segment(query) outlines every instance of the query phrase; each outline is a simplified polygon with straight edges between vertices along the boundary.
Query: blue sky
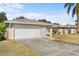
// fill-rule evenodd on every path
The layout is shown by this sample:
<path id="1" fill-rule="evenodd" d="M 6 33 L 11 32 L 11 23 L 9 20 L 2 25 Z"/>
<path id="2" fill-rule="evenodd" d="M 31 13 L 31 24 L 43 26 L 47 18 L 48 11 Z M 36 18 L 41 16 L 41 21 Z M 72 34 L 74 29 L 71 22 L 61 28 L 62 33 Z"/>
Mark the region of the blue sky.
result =
<path id="1" fill-rule="evenodd" d="M 76 17 L 72 18 L 71 16 L 71 12 L 70 15 L 67 15 L 67 9 L 64 8 L 64 3 L 24 3 L 20 4 L 12 3 L 13 4 L 9 3 L 4 3 L 6 4 L 0 4 L 0 12 L 3 11 L 7 13 L 7 16 L 9 20 L 13 20 L 11 19 L 21 16 L 25 16 L 27 18 L 34 19 L 38 20 L 36 19 L 46 19 L 52 22 L 53 23 L 59 23 L 63 25 L 70 24 L 75 24 L 75 21 Z"/>

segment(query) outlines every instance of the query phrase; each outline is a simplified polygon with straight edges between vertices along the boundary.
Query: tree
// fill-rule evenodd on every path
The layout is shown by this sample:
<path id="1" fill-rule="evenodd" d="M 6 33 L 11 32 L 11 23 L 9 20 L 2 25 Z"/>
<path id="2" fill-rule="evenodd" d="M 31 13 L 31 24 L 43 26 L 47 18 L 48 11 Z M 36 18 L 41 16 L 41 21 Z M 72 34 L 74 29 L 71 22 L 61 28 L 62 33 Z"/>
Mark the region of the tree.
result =
<path id="1" fill-rule="evenodd" d="M 45 20 L 47 19 L 38 19 L 38 21 L 49 23 L 50 23 L 52 22 Z"/>
<path id="2" fill-rule="evenodd" d="M 53 23 L 53 25 L 61 25 L 58 23 Z"/>
<path id="3" fill-rule="evenodd" d="M 0 40 L 4 40 L 5 39 L 4 35 L 6 30 L 6 24 L 3 22 L 7 20 L 6 13 L 4 12 L 0 12 Z"/>
<path id="4" fill-rule="evenodd" d="M 7 20 L 6 13 L 4 12 L 0 12 L 0 22 L 5 22 L 3 21 Z"/>
<path id="5" fill-rule="evenodd" d="M 23 16 L 19 16 L 21 17 L 17 17 L 16 19 L 13 20 L 20 19 L 27 19 Z"/>
<path id="6" fill-rule="evenodd" d="M 76 14 L 77 20 L 77 24 L 76 22 L 77 26 L 77 33 L 79 33 L 79 28 L 78 30 L 79 26 L 79 3 L 67 3 L 63 6 L 66 8 L 67 6 L 68 10 L 67 8 L 67 12 L 69 15 L 71 8 L 72 10 L 72 19 Z"/>

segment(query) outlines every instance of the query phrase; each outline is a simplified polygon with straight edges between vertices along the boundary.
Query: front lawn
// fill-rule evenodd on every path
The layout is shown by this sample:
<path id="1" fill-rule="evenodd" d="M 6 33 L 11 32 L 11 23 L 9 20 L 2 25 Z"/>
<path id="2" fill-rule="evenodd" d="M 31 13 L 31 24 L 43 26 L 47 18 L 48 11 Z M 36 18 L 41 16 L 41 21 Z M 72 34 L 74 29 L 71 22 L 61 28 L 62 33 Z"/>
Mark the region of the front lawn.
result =
<path id="1" fill-rule="evenodd" d="M 70 34 L 66 35 L 54 35 L 54 39 L 58 41 L 66 42 L 71 43 L 79 44 L 79 34 Z"/>
<path id="2" fill-rule="evenodd" d="M 27 46 L 26 48 L 25 46 L 21 44 L 16 42 L 17 41 L 9 40 L 3 40 L 5 41 L 0 41 L 0 55 L 7 56 L 33 56 L 38 54 Z"/>

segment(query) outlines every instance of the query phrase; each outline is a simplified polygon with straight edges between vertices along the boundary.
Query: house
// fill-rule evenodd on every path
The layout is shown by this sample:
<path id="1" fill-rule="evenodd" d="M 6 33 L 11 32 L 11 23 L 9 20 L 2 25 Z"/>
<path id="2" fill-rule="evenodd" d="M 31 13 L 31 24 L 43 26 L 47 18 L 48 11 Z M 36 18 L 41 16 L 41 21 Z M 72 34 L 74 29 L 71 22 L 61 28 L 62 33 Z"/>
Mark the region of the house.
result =
<path id="1" fill-rule="evenodd" d="M 76 26 L 77 25 L 53 25 L 52 28 L 53 29 L 57 28 L 58 29 L 58 33 L 61 35 L 63 35 L 66 34 L 64 35 L 69 34 L 73 34 L 77 33 Z"/>
<path id="2" fill-rule="evenodd" d="M 52 29 L 51 24 L 43 22 L 35 21 L 36 20 L 24 19 L 18 19 L 14 20 L 9 20 L 4 22 L 7 24 L 8 24 L 7 32 L 8 34 L 7 33 L 8 39 L 16 39 L 14 40 L 22 39 L 26 39 L 31 38 L 29 39 L 34 38 L 38 38 L 47 37 L 49 35 L 51 38 L 52 34 Z"/>

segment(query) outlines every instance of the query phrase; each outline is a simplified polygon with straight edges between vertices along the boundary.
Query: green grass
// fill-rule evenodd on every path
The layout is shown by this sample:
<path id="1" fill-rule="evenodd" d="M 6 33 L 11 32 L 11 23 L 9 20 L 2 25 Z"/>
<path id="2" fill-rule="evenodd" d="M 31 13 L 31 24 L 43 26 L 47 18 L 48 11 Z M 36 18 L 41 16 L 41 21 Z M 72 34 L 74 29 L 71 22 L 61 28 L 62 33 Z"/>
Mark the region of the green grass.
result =
<path id="1" fill-rule="evenodd" d="M 72 43 L 79 44 L 79 34 L 69 34 L 67 35 L 57 35 L 53 36 L 55 37 L 55 40 L 65 42 Z"/>
<path id="2" fill-rule="evenodd" d="M 3 56 L 33 56 L 37 55 L 37 53 L 31 49 L 27 46 L 27 47 L 21 44 L 16 42 L 17 41 L 9 40 L 3 40 L 5 41 L 0 41 L 0 55 Z"/>

